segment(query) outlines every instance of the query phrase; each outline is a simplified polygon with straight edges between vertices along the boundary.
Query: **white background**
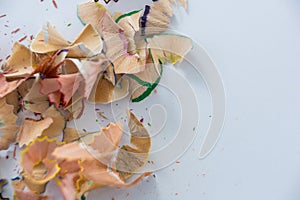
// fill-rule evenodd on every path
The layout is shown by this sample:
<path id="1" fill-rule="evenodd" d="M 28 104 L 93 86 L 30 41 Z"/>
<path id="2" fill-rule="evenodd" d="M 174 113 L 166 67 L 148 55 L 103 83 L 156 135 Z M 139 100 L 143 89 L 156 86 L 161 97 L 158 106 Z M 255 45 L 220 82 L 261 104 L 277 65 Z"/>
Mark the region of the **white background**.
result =
<path id="1" fill-rule="evenodd" d="M 201 140 L 200 136 L 186 154 L 177 163 L 156 173 L 156 178 L 151 177 L 146 181 L 137 186 L 126 190 L 114 189 L 100 189 L 101 199 L 151 199 L 162 199 L 241 200 L 300 200 L 300 94 L 299 90 L 300 82 L 300 1 L 296 0 L 189 0 L 187 13 L 180 9 L 173 22 L 172 28 L 186 34 L 205 47 L 217 65 L 223 78 L 227 96 L 227 115 L 222 137 L 213 152 L 202 161 L 198 157 Z M 0 55 L 2 59 L 9 54 L 12 42 L 17 40 L 25 34 L 36 34 L 46 20 L 56 25 L 69 38 L 74 38 L 76 34 L 82 27 L 76 17 L 76 3 L 85 2 L 81 0 L 67 1 L 57 0 L 59 9 L 54 8 L 50 0 L 38 1 L 15 1 L 1 0 L 0 5 L 0 14 L 6 13 L 7 17 L 0 19 Z M 124 7 L 129 8 L 133 4 L 132 9 L 141 8 L 144 2 L 140 0 L 119 0 L 125 2 L 134 2 Z M 10 32 L 18 27 L 22 28 L 20 32 L 12 36 Z M 91 197 L 98 199 L 96 193 L 92 193 Z M 10 27 L 3 27 L 6 23 Z M 71 22 L 71 27 L 66 26 Z"/>

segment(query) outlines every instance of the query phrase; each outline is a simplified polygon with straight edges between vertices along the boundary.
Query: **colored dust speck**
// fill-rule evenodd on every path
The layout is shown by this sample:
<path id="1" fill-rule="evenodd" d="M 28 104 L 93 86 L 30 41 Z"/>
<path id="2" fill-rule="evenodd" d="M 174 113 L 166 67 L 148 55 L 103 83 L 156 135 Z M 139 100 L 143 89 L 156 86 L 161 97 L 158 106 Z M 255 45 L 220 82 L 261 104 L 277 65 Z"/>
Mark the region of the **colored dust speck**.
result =
<path id="1" fill-rule="evenodd" d="M 144 122 L 144 118 L 142 117 L 140 120 L 141 124 L 142 123 Z"/>
<path id="2" fill-rule="evenodd" d="M 178 161 L 177 159 L 176 163 L 180 163 L 179 159 Z"/>
<path id="3" fill-rule="evenodd" d="M 88 184 L 90 187 L 93 183 L 94 182 L 89 180 L 88 183 Z"/>
<path id="4" fill-rule="evenodd" d="M 148 126 L 152 126 L 150 122 L 147 123 Z"/>
<path id="5" fill-rule="evenodd" d="M 104 1 L 107 5 L 111 0 L 104 0 Z M 95 0 L 95 2 L 98 2 L 100 0 Z M 118 2 L 118 0 L 114 0 L 114 2 Z"/>
<path id="6" fill-rule="evenodd" d="M 9 59 L 11 55 L 8 55 L 8 57 L 7 55 L 5 59 L 8 60 Z"/>
<path id="7" fill-rule="evenodd" d="M 13 181 L 20 180 L 20 177 L 17 176 L 17 177 L 10 179 Z"/>
<path id="8" fill-rule="evenodd" d="M 68 26 L 66 27 L 69 27 L 73 24 L 70 23 L 66 25 Z"/>
<path id="9" fill-rule="evenodd" d="M 146 161 L 150 164 L 154 164 L 154 161 L 147 160 L 149 161 Z"/>
<path id="10" fill-rule="evenodd" d="M 0 14 L 0 18 L 1 18 L 8 16 L 6 14 L 2 14 L 1 16 Z"/>
<path id="11" fill-rule="evenodd" d="M 19 108 L 18 106 L 17 113 L 18 113 L 22 111 L 22 106 L 20 106 Z"/>
<path id="12" fill-rule="evenodd" d="M 98 115 L 102 118 L 107 120 L 108 118 L 102 113 L 104 112 L 98 112 Z"/>

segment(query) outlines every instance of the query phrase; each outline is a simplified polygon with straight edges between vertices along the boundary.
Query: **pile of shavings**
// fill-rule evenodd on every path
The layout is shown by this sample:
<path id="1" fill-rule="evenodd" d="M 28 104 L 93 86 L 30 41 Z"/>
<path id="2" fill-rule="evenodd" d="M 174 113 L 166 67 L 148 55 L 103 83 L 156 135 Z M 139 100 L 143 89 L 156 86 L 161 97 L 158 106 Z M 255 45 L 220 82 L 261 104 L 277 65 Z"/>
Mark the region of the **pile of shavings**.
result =
<path id="1" fill-rule="evenodd" d="M 159 83 L 163 70 L 163 65 L 168 62 L 174 64 L 182 61 L 184 57 L 192 48 L 192 41 L 184 36 L 165 33 L 174 14 L 176 0 L 158 0 L 140 10 L 125 13 L 117 13 L 113 15 L 101 4 L 93 1 L 78 5 L 78 16 L 84 25 L 83 29 L 75 40 L 71 42 L 65 39 L 51 24 L 47 23 L 30 44 L 29 48 L 18 43 L 14 43 L 12 55 L 3 65 L 0 74 L 0 150 L 7 150 L 11 145 L 16 144 L 20 150 L 19 163 L 22 169 L 18 178 L 12 179 L 12 185 L 14 189 L 14 199 L 52 199 L 44 193 L 48 184 L 52 179 L 56 183 L 64 199 L 85 199 L 88 192 L 99 187 L 129 187 L 140 182 L 145 176 L 149 176 L 151 172 L 140 174 L 135 179 L 128 181 L 134 175 L 147 163 L 151 145 L 151 139 L 148 131 L 132 112 L 128 110 L 128 125 L 131 136 L 130 144 L 119 147 L 123 131 L 121 123 L 111 123 L 97 132 L 82 132 L 68 126 L 71 120 L 80 118 L 83 112 L 85 103 L 104 104 L 111 103 L 130 95 L 133 102 L 140 102 L 150 95 Z M 186 9 L 186 0 L 179 0 L 180 4 Z M 5 184 L 1 184 L 0 196 Z M 2 183 L 8 183 L 5 179 L 1 179 Z"/>

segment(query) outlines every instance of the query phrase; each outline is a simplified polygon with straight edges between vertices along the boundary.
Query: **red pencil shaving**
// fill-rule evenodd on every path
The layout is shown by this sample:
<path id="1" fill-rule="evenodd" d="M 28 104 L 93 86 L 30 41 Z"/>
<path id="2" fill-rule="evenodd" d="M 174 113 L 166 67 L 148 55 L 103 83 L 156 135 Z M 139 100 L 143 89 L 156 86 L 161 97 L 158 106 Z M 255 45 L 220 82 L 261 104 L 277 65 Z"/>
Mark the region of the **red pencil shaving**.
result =
<path id="1" fill-rule="evenodd" d="M 16 161 L 16 145 L 14 148 L 13 155 L 13 157 Z"/>
<path id="2" fill-rule="evenodd" d="M 58 8 L 57 4 L 55 0 L 52 0 L 52 2 L 55 8 Z"/>
<path id="3" fill-rule="evenodd" d="M 26 36 L 25 36 L 21 38 L 17 41 L 20 42 L 24 41 L 27 37 L 28 36 Z"/>
<path id="4" fill-rule="evenodd" d="M 15 29 L 15 30 L 10 33 L 13 34 L 14 34 L 20 31 L 20 28 L 19 28 Z"/>

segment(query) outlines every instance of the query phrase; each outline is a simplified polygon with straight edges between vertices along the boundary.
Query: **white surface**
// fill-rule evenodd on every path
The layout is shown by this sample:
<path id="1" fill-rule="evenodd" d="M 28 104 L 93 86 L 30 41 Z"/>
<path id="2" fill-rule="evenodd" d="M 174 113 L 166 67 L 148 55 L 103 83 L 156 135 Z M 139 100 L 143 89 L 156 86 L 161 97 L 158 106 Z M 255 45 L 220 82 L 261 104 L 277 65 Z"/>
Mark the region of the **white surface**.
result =
<path id="1" fill-rule="evenodd" d="M 156 173 L 156 178 L 151 178 L 137 186 L 127 190 L 111 189 L 101 189 L 108 200 L 113 196 L 117 199 L 124 199 L 129 194 L 128 199 L 166 199 L 237 200 L 263 200 L 267 199 L 278 200 L 296 200 L 300 199 L 299 187 L 300 183 L 300 119 L 300 94 L 297 90 L 300 84 L 300 24 L 300 2 L 296 0 L 254 0 L 250 1 L 232 0 L 225 1 L 217 0 L 189 0 L 188 14 L 181 11 L 175 18 L 173 28 L 191 37 L 195 40 L 204 45 L 218 66 L 224 81 L 227 95 L 227 117 L 222 137 L 215 149 L 205 160 L 198 159 L 201 140 L 201 134 L 186 154 L 180 159 L 180 163 L 176 163 Z M 62 20 L 57 27 L 73 38 L 71 31 L 81 27 L 80 23 L 73 23 L 75 15 L 63 15 L 63 11 L 73 13 L 79 1 L 57 1 L 60 9 L 54 9 L 50 0 L 42 3 L 35 1 L 35 9 L 42 8 L 40 13 L 30 13 L 38 20 L 28 17 L 29 10 L 24 9 L 26 5 L 18 1 L 0 1 L 0 13 L 5 12 L 2 8 L 7 8 L 9 4 L 12 11 L 25 17 L 16 19 L 8 16 L 10 23 L 21 26 L 27 24 L 13 39 L 18 40 L 23 33 L 36 34 L 41 26 L 39 22 L 47 20 L 53 23 Z M 6 55 L 12 43 L 3 34 L 6 29 L 1 22 L 0 36 L 1 56 Z M 72 20 L 72 27 L 65 26 Z M 18 27 L 10 27 L 8 33 Z M 98 197 L 93 192 L 91 196 Z M 63 4 L 70 6 L 60 6 Z"/>

